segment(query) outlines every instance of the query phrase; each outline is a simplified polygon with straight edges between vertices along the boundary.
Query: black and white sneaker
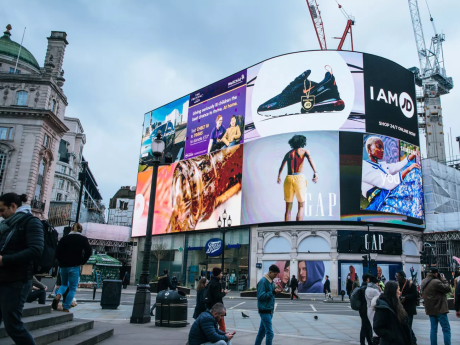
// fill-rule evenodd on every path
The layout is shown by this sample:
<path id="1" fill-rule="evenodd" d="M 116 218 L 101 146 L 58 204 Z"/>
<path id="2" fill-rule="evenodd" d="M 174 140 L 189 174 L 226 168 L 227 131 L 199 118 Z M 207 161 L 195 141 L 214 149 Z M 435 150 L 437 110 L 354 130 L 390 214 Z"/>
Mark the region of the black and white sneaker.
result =
<path id="1" fill-rule="evenodd" d="M 323 80 L 319 83 L 308 80 L 311 70 L 307 70 L 300 75 L 293 81 L 278 95 L 272 98 L 259 106 L 257 111 L 259 115 L 275 117 L 303 113 L 340 111 L 345 108 L 345 104 L 340 97 L 335 79 L 332 73 L 327 71 Z"/>

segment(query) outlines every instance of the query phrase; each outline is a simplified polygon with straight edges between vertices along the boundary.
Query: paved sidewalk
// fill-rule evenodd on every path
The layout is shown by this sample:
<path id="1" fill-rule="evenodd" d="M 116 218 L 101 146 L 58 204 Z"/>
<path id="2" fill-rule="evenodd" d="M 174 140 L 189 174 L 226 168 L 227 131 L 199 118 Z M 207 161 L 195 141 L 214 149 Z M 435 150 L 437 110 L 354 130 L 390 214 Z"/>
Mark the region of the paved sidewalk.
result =
<path id="1" fill-rule="evenodd" d="M 340 316 L 325 314 L 278 312 L 274 316 L 273 323 L 275 334 L 275 344 L 296 344 L 300 341 L 306 345 L 327 344 L 359 344 L 359 334 L 361 323 L 360 317 L 354 316 Z M 122 305 L 116 310 L 102 310 L 99 304 L 93 303 L 81 303 L 75 308 L 71 308 L 76 318 L 89 319 L 116 324 L 114 339 L 107 340 L 105 344 L 124 344 L 131 341 L 151 339 L 166 344 L 185 344 L 190 326 L 182 328 L 162 328 L 154 326 L 154 322 L 146 325 L 133 325 L 128 323 L 132 312 L 132 306 Z M 228 308 L 225 320 L 228 330 L 235 330 L 237 334 L 233 344 L 253 344 L 259 327 L 260 319 L 256 311 L 245 311 L 250 317 L 246 319 L 242 319 L 241 310 Z M 413 326 L 419 345 L 430 345 L 429 339 L 430 325 L 428 320 L 414 320 Z M 451 322 L 452 339 L 460 339 L 460 322 Z M 194 321 L 191 317 L 194 311 L 190 307 L 188 321 L 191 325 Z M 439 344 L 443 343 L 441 330 L 439 330 L 438 338 Z M 316 314 L 319 320 L 313 319 Z"/>

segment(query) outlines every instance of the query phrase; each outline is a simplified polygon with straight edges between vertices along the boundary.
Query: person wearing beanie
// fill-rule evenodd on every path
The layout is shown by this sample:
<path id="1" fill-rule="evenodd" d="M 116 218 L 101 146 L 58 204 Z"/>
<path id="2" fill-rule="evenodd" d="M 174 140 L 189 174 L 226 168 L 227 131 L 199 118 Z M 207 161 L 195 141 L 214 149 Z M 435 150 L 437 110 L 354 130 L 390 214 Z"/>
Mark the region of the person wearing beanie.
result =
<path id="1" fill-rule="evenodd" d="M 224 290 L 221 285 L 220 281 L 222 277 L 222 269 L 218 267 L 214 267 L 212 271 L 212 276 L 210 281 L 208 285 L 207 300 L 207 307 L 210 311 L 216 303 L 221 303 L 223 306 L 223 298 L 228 292 L 228 290 Z M 218 322 L 220 331 L 226 332 L 226 328 L 224 318 L 223 316 Z"/>
<path id="2" fill-rule="evenodd" d="M 163 271 L 163 275 L 159 277 L 158 278 L 157 289 L 157 293 L 159 293 L 164 290 L 167 290 L 168 288 L 172 290 L 176 290 L 176 288 L 172 286 L 168 273 L 168 269 L 164 269 Z M 150 315 L 154 317 L 153 311 L 154 311 L 156 307 L 156 303 L 154 303 L 150 310 Z"/>
<path id="3" fill-rule="evenodd" d="M 395 276 L 397 281 L 399 285 L 401 295 L 400 296 L 400 300 L 407 314 L 408 325 L 411 331 L 412 343 L 416 345 L 417 339 L 412 329 L 413 317 L 417 314 L 416 305 L 418 294 L 416 286 L 413 282 L 406 279 L 406 273 L 402 270 L 397 271 Z"/>
<path id="4" fill-rule="evenodd" d="M 437 340 L 438 322 L 441 326 L 445 344 L 451 344 L 451 330 L 447 314 L 449 313 L 448 303 L 447 302 L 446 293 L 451 292 L 450 283 L 445 279 L 444 274 L 440 274 L 437 269 L 431 269 L 424 280 L 421 283 L 421 288 L 424 301 L 425 312 L 429 316 L 431 325 L 430 339 L 432 344 L 436 344 Z"/>
<path id="5" fill-rule="evenodd" d="M 271 265 L 269 268 L 269 272 L 264 275 L 259 281 L 257 285 L 257 291 L 258 309 L 261 320 L 258 333 L 256 338 L 255 345 L 261 345 L 266 335 L 266 345 L 271 345 L 273 341 L 274 335 L 272 323 L 275 301 L 275 297 L 276 293 L 280 293 L 282 290 L 277 287 L 275 289 L 274 279 L 280 272 L 278 265 Z"/>

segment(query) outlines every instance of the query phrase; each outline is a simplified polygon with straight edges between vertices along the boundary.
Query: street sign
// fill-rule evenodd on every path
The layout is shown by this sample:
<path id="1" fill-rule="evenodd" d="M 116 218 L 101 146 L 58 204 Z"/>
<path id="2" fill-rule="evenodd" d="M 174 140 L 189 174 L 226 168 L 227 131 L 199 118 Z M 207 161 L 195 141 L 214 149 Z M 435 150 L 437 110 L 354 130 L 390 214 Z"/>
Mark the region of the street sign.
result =
<path id="1" fill-rule="evenodd" d="M 262 263 L 256 263 L 256 268 L 260 269 L 261 267 L 262 269 Z"/>

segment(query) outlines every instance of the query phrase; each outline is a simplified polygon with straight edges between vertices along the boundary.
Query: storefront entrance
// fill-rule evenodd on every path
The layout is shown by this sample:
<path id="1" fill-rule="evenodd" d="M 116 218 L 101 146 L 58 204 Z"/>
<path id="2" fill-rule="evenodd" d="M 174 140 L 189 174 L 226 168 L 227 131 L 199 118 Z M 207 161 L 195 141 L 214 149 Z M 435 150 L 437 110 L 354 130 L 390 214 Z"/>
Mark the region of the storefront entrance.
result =
<path id="1" fill-rule="evenodd" d="M 226 231 L 225 241 L 224 262 L 224 280 L 227 289 L 233 291 L 241 291 L 247 289 L 248 279 L 249 253 L 249 229 L 234 229 Z M 183 268 L 184 285 L 193 289 L 197 286 L 199 279 L 205 277 L 210 281 L 213 267 L 222 267 L 222 255 L 215 257 L 209 257 L 205 251 L 205 246 L 207 241 L 214 238 L 218 239 L 222 239 L 222 232 L 218 231 L 186 235 L 185 244 L 185 260 Z"/>

